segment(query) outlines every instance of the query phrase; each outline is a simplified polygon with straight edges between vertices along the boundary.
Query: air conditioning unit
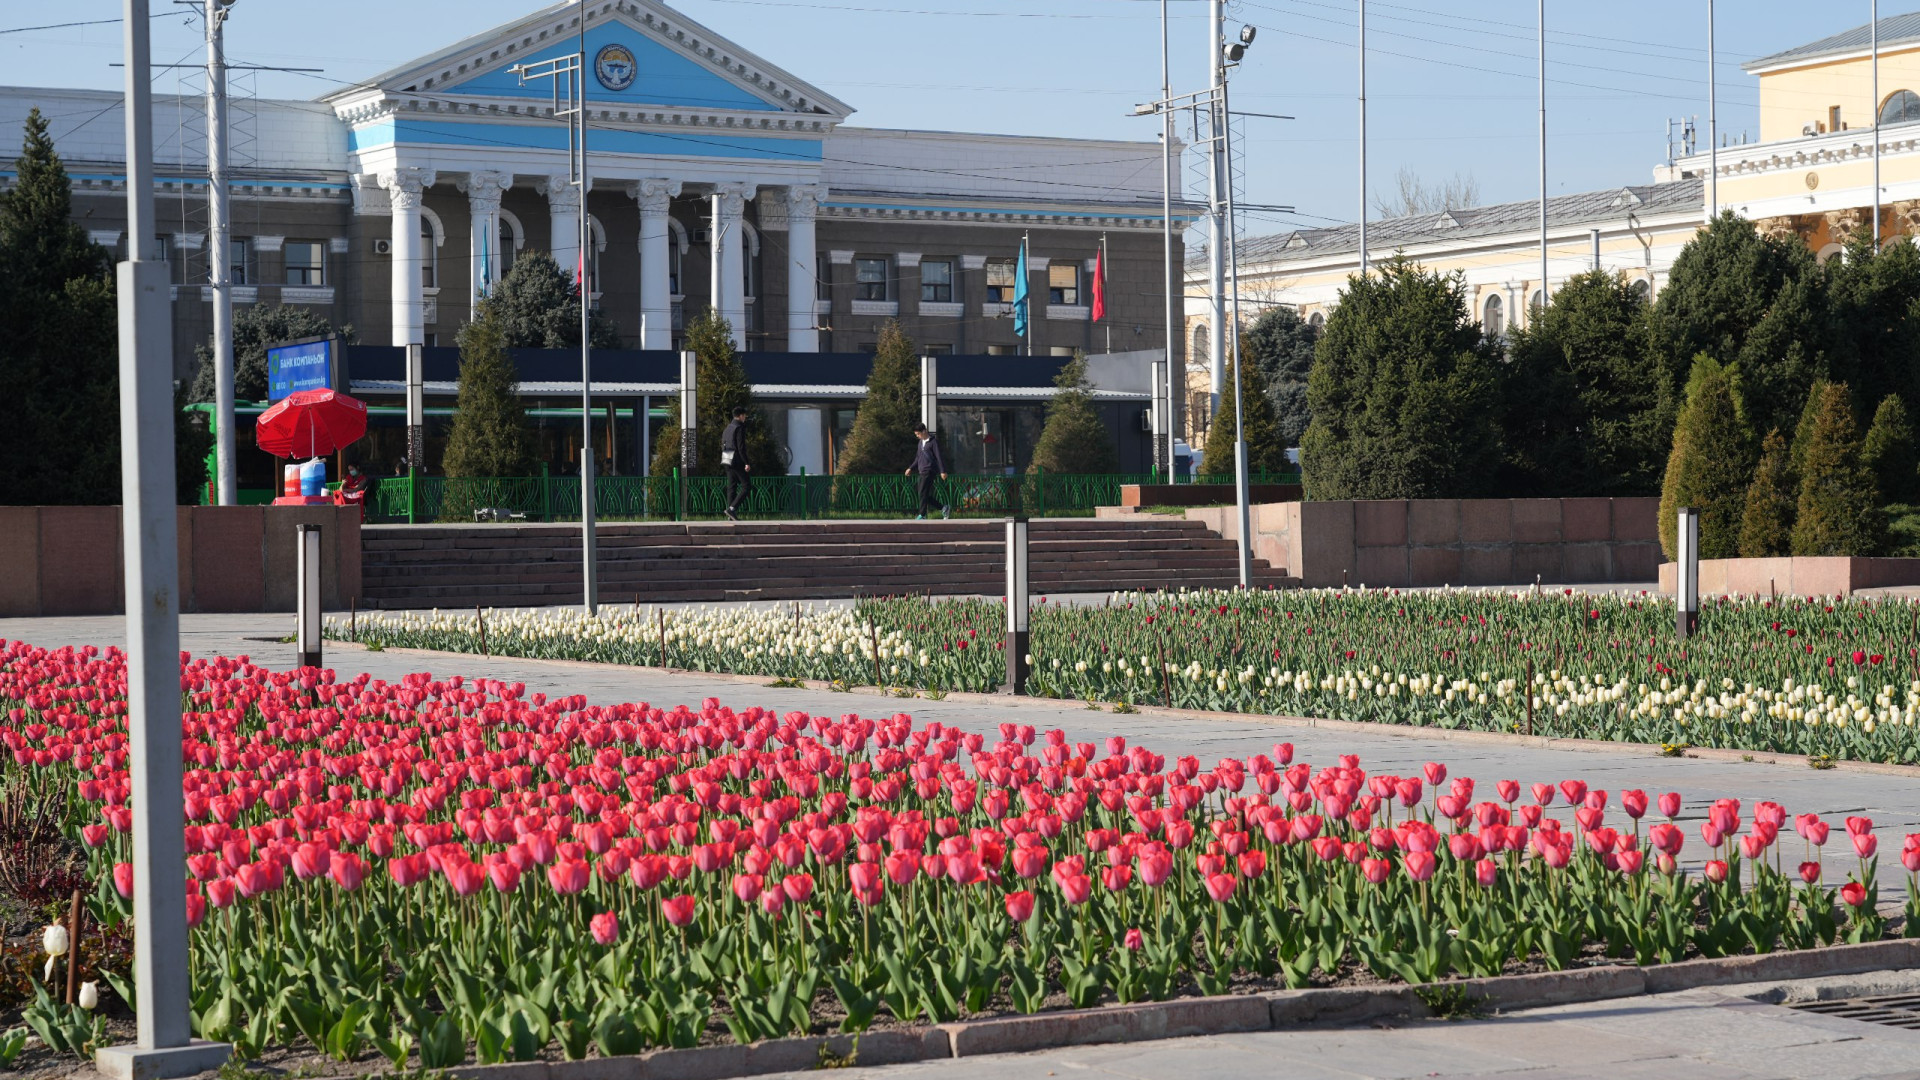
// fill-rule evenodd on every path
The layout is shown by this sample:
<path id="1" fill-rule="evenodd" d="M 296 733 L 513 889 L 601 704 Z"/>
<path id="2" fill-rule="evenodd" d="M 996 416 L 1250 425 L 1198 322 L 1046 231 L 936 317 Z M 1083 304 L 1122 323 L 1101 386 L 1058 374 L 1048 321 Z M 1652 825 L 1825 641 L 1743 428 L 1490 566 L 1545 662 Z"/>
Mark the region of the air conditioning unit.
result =
<path id="1" fill-rule="evenodd" d="M 710 240 L 710 230 L 706 229 L 696 229 L 691 232 L 690 244 L 697 245 L 709 244 Z"/>
<path id="2" fill-rule="evenodd" d="M 1802 136 L 1812 136 L 1820 133 L 1818 123 L 1809 123 L 1803 126 Z"/>
<path id="3" fill-rule="evenodd" d="M 392 253 L 392 244 L 390 239 L 376 239 L 373 243 L 373 248 L 374 254 L 382 256 L 390 256 Z"/>
<path id="4" fill-rule="evenodd" d="M 1153 431 L 1153 423 L 1152 408 L 1141 410 L 1139 414 L 1139 422 L 1141 431 L 1151 434 Z"/>

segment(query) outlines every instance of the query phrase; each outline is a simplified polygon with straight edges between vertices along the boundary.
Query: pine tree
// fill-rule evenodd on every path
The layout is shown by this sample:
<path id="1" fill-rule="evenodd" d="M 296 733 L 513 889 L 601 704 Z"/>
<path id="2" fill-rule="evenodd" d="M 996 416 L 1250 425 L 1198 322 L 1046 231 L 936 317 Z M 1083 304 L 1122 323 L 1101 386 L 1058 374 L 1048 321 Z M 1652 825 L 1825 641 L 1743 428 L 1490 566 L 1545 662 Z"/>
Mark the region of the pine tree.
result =
<path id="1" fill-rule="evenodd" d="M 1874 474 L 1882 498 L 1891 503 L 1910 504 L 1916 500 L 1916 488 L 1920 487 L 1914 441 L 1914 432 L 1906 406 L 1898 395 L 1890 394 L 1881 400 L 1864 441 L 1862 458 Z"/>
<path id="2" fill-rule="evenodd" d="M 1829 382 L 1824 379 L 1817 379 L 1811 385 L 1802 405 L 1789 448 L 1789 472 L 1797 486 L 1802 466 Z"/>
<path id="3" fill-rule="evenodd" d="M 1824 265 L 1835 339 L 1828 365 L 1834 379 L 1847 382 L 1860 404 L 1879 402 L 1892 393 L 1900 396 L 1909 414 L 1920 407 L 1920 249 L 1911 243 L 1882 243 L 1877 250 L 1870 232 L 1863 230 L 1840 258 L 1830 258 Z"/>
<path id="4" fill-rule="evenodd" d="M 1261 370 L 1256 364 L 1247 364 L 1240 390 L 1247 407 L 1243 436 L 1247 447 L 1249 476 L 1269 476 L 1292 471 L 1285 453 L 1286 448 Z M 1209 428 L 1200 470 L 1201 475 L 1234 475 L 1236 434 L 1233 383 L 1230 377 L 1223 388 L 1217 413 Z M 1232 367 L 1236 374 L 1242 365 L 1235 363 Z"/>
<path id="5" fill-rule="evenodd" d="M 1647 304 L 1620 275 L 1595 271 L 1575 276 L 1554 293 L 1553 304 L 1510 334 L 1504 424 L 1512 477 L 1507 494 L 1530 493 L 1550 497 L 1647 495 L 1657 492 L 1672 420 L 1663 408 L 1661 373 L 1646 342 Z"/>
<path id="6" fill-rule="evenodd" d="M 1276 418 L 1281 445 L 1286 448 L 1297 448 L 1310 420 L 1307 389 L 1319 333 L 1318 329 L 1300 317 L 1296 309 L 1289 306 L 1277 306 L 1264 313 L 1241 334 L 1241 346 L 1266 383 Z"/>
<path id="7" fill-rule="evenodd" d="M 517 371 L 506 350 L 500 317 L 491 301 L 481 301 L 477 320 L 462 328 L 458 336 L 461 358 L 456 408 L 443 460 L 447 477 L 513 477 L 527 475 L 530 468 L 532 440 L 524 408 L 517 391 Z"/>
<path id="8" fill-rule="evenodd" d="M 1055 377 L 1056 391 L 1047 405 L 1045 422 L 1030 462 L 1029 471 L 1070 474 L 1107 474 L 1119 470 L 1112 432 L 1101 419 L 1092 396 L 1085 357 L 1077 354 Z"/>
<path id="9" fill-rule="evenodd" d="M 0 400 L 7 404 L 9 419 L 0 430 L 0 504 L 112 504 L 120 499 L 116 300 L 107 251 L 92 243 L 71 214 L 71 183 L 49 135 L 46 118 L 31 109 L 13 184 L 0 198 Z M 176 475 L 187 478 L 194 444 L 188 416 L 176 416 Z M 179 494 L 197 496 L 197 481 Z"/>
<path id="10" fill-rule="evenodd" d="M 1694 357 L 1707 354 L 1740 371 L 1755 430 L 1787 429 L 1794 419 L 1793 412 L 1816 377 L 1824 374 L 1833 343 L 1833 325 L 1825 279 L 1807 246 L 1797 238 L 1760 235 L 1750 222 L 1727 210 L 1689 241 L 1678 256 L 1652 313 L 1651 338 L 1659 366 L 1674 387 L 1685 385 Z"/>
<path id="11" fill-rule="evenodd" d="M 1741 558 L 1779 557 L 1789 554 L 1796 501 L 1795 487 L 1789 468 L 1788 444 L 1777 428 L 1763 441 L 1760 459 L 1752 482 L 1748 487 L 1737 549 Z"/>
<path id="12" fill-rule="evenodd" d="M 1677 557 L 1677 508 L 1690 507 L 1700 510 L 1700 554 L 1701 558 L 1735 558 L 1754 464 L 1751 433 L 1745 415 L 1738 369 L 1704 356 L 1694 359 L 1683 405 L 1677 421 L 1663 483 L 1659 522 L 1661 544 L 1669 560 Z"/>
<path id="13" fill-rule="evenodd" d="M 547 252 L 531 251 L 518 254 L 507 274 L 496 287 L 490 301 L 497 307 L 507 348 L 561 348 L 580 346 L 580 305 L 578 285 Z M 589 337 L 592 348 L 616 348 L 620 343 L 616 327 L 596 309 L 589 311 Z"/>
<path id="14" fill-rule="evenodd" d="M 337 334 L 350 342 L 355 333 L 351 326 L 336 328 L 324 317 L 306 308 L 272 304 L 236 306 L 234 322 L 235 400 L 247 402 L 265 401 L 268 394 L 267 350 L 270 346 L 285 342 Z M 212 402 L 216 392 L 211 343 L 195 347 L 199 365 L 189 393 L 190 401 Z"/>
<path id="15" fill-rule="evenodd" d="M 1862 446 L 1846 385 L 1832 382 L 1824 388 L 1801 466 L 1799 495 L 1791 545 L 1794 556 L 1870 556 L 1879 554 L 1886 540 L 1880 496 L 1871 470 L 1862 458 Z"/>
<path id="16" fill-rule="evenodd" d="M 697 411 L 696 466 L 686 475 L 717 476 L 725 472 L 720 462 L 720 437 L 735 407 L 746 408 L 748 459 L 755 477 L 785 473 L 766 416 L 754 405 L 747 376 L 733 348 L 731 323 L 710 308 L 686 327 L 683 348 L 697 353 L 696 378 Z M 677 416 L 657 434 L 651 474 L 664 477 L 681 466 L 680 429 Z"/>
<path id="17" fill-rule="evenodd" d="M 897 322 L 890 321 L 881 328 L 865 392 L 843 451 L 839 456 L 835 471 L 845 475 L 884 475 L 901 473 L 913 459 L 916 447 L 913 426 L 919 421 L 920 373 L 916 345 Z"/>
<path id="18" fill-rule="evenodd" d="M 1300 445 L 1307 497 L 1314 500 L 1467 497 L 1493 493 L 1504 452 L 1499 423 L 1499 360 L 1468 311 L 1461 277 L 1430 272 L 1403 258 L 1395 258 L 1364 277 L 1351 277 L 1322 333 L 1309 383 L 1310 423 Z"/>

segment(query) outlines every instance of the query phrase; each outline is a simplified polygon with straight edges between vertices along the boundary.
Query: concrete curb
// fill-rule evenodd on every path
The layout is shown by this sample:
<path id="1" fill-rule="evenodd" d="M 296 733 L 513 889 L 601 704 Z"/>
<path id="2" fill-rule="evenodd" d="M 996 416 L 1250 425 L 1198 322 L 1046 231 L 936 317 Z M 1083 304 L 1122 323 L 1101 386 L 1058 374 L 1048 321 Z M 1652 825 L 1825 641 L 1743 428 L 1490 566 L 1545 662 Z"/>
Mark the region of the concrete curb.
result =
<path id="1" fill-rule="evenodd" d="M 1638 756 L 1661 751 L 1657 744 L 1605 741 L 1293 716 L 1208 711 L 1142 705 L 1134 707 L 1139 715 L 1200 720 L 1217 720 L 1291 728 L 1300 728 L 1496 746 Z M 501 656 L 494 659 L 565 666 L 597 671 L 619 669 L 689 676 L 764 688 L 772 676 L 654 668 L 589 661 Z M 1695 747 L 1683 752 L 1686 759 L 1810 769 L 1809 760 L 1805 755 Z M 1026 697 L 1000 693 L 952 691 L 939 700 L 972 704 L 1059 707 L 1075 704 L 1075 699 Z M 1831 771 L 1920 778 L 1920 766 L 1833 759 L 1827 766 Z M 898 698 L 891 692 L 865 685 L 845 688 L 839 692 L 894 701 L 931 700 L 918 691 L 910 698 Z M 486 658 L 470 653 L 394 647 L 382 652 L 450 659 Z M 832 684 L 818 680 L 797 680 L 800 689 L 831 692 Z M 327 647 L 366 650 L 365 645 L 329 639 Z"/>
<path id="2" fill-rule="evenodd" d="M 1442 988 L 1468 1005 L 1496 1011 L 1512 1011 L 1733 985 L 1774 986 L 1781 982 L 1920 967 L 1920 939 L 1903 939 L 1792 952 L 1686 961 L 1644 968 L 1616 965 L 1425 984 L 1307 989 L 1118 1005 L 870 1032 L 860 1037 L 853 1064 L 867 1066 L 1043 1050 L 1069 1046 L 1265 1031 L 1306 1025 L 1339 1026 L 1433 1015 L 1422 992 Z M 855 1049 L 852 1035 L 770 1040 L 753 1044 L 657 1050 L 635 1056 L 567 1062 L 530 1062 L 454 1068 L 448 1075 L 464 1080 L 712 1080 L 820 1068 L 826 1054 L 844 1061 Z"/>

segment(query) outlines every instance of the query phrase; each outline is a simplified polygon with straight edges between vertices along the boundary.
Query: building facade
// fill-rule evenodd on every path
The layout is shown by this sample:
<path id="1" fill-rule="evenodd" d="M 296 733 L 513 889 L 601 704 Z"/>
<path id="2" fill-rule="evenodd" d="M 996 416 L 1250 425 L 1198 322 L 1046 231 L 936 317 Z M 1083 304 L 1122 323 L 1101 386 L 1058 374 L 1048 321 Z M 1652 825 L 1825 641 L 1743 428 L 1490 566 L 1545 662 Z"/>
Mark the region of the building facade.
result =
<path id="1" fill-rule="evenodd" d="M 738 347 L 758 352 L 856 352 L 870 348 L 885 321 L 897 318 L 928 353 L 1061 355 L 1152 348 L 1163 344 L 1161 158 L 1159 144 L 850 127 L 851 106 L 654 0 L 598 0 L 585 6 L 559 3 L 314 101 L 234 100 L 231 253 L 238 302 L 308 306 L 372 345 L 449 345 L 481 297 L 528 251 L 549 251 L 569 273 L 584 262 L 594 301 L 631 349 L 672 349 L 686 319 L 712 305 L 731 321 Z M 211 331 L 204 103 L 198 95 L 156 97 L 162 240 L 174 266 L 176 375 L 187 379 Z M 0 89 L 0 122 L 18 123 L 39 107 L 74 180 L 74 210 L 95 240 L 124 257 L 124 125 L 118 93 L 36 88 Z M 578 243 L 579 189 L 569 182 L 566 123 L 555 119 L 551 87 L 523 80 L 516 69 L 579 51 L 585 34 L 589 250 Z M 1032 333 L 1013 334 L 1014 258 L 1028 243 Z M 1092 264 L 1104 246 L 1109 319 L 1091 322 Z"/>
<path id="2" fill-rule="evenodd" d="M 1658 296 L 1681 249 L 1716 211 L 1736 211 L 1764 232 L 1801 239 L 1823 261 L 1838 254 L 1851 239 L 1873 233 L 1877 167 L 1881 242 L 1920 237 L 1920 13 L 1881 19 L 1876 30 L 1865 25 L 1742 65 L 1759 82 L 1759 141 L 1691 151 L 1653 169 L 1653 182 L 1547 199 L 1546 270 L 1542 281 L 1540 202 L 1535 200 L 1368 222 L 1367 253 L 1371 264 L 1402 254 L 1430 269 L 1460 274 L 1473 315 L 1492 336 L 1528 323 L 1530 313 L 1570 277 L 1597 268 L 1620 274 L 1651 300 Z M 1239 256 L 1241 322 L 1248 323 L 1274 304 L 1292 306 L 1310 321 L 1323 321 L 1361 264 L 1357 225 L 1284 232 L 1243 242 Z M 1185 297 L 1189 438 L 1203 439 L 1212 395 L 1222 383 L 1220 358 L 1206 356 L 1211 294 L 1204 251 L 1187 261 Z"/>

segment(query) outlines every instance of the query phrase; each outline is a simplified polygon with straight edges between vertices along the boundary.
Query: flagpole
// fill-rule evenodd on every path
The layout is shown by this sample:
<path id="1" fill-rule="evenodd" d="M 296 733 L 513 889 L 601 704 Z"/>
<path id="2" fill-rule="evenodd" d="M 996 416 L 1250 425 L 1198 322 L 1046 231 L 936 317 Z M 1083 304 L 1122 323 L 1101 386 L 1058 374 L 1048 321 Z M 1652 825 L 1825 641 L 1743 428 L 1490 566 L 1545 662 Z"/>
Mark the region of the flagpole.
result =
<path id="1" fill-rule="evenodd" d="M 1108 249 L 1106 233 L 1103 231 L 1101 238 L 1100 256 L 1099 265 L 1101 285 L 1104 291 L 1105 259 Z M 1105 340 L 1107 353 L 1112 353 L 1111 332 L 1111 320 L 1103 319 L 1105 323 Z"/>
<path id="2" fill-rule="evenodd" d="M 1032 357 L 1033 315 L 1032 310 L 1030 276 L 1030 235 L 1023 231 L 1022 252 L 1020 261 L 1021 279 L 1019 284 L 1023 287 L 1025 309 L 1023 316 L 1026 355 Z"/>

